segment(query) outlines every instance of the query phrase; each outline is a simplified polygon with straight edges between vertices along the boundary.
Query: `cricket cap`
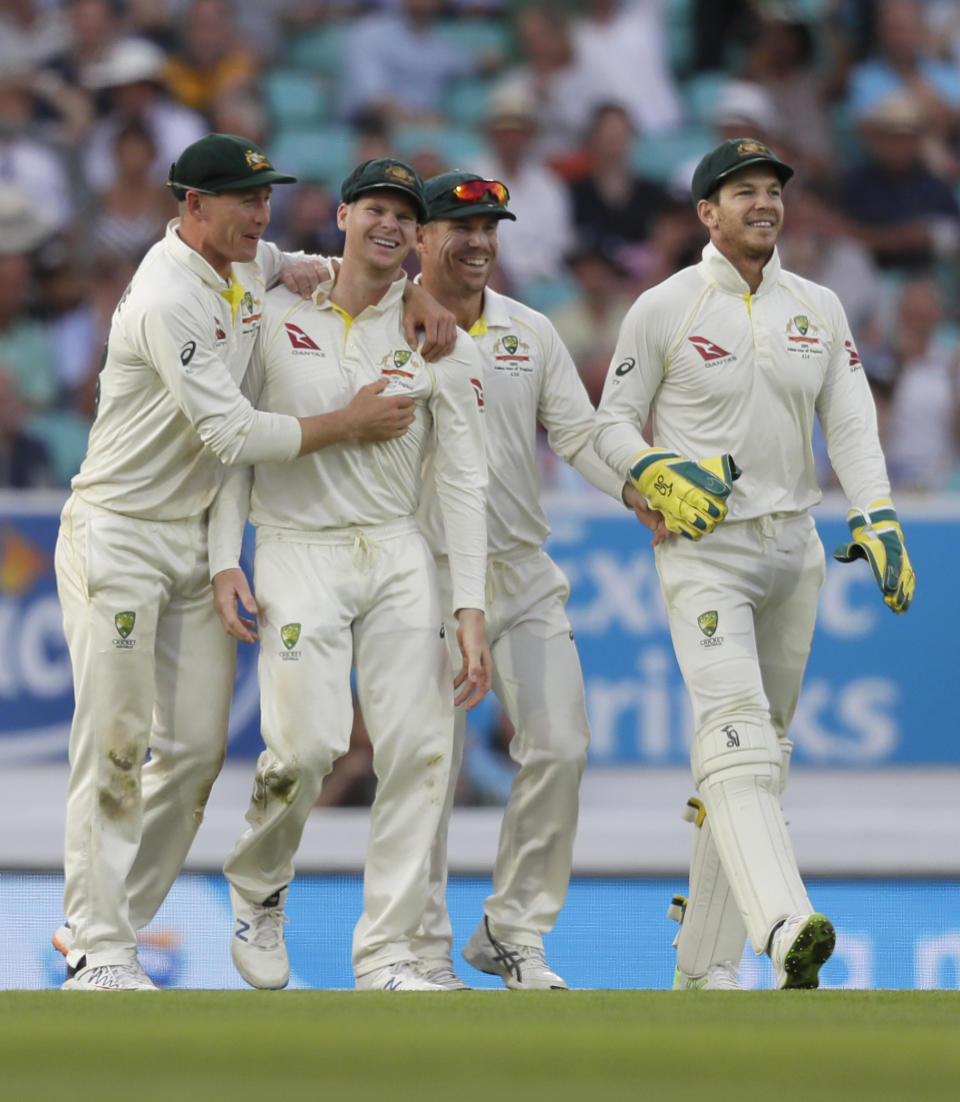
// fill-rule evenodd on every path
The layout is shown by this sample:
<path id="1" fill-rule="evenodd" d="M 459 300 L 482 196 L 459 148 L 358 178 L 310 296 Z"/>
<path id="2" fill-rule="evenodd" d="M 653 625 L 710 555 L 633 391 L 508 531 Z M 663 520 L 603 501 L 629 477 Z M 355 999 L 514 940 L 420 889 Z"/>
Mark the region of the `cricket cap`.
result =
<path id="1" fill-rule="evenodd" d="M 498 180 L 488 180 L 476 174 L 458 170 L 444 173 L 430 178 L 425 184 L 424 189 L 428 212 L 427 220 L 456 219 L 485 214 L 500 219 L 516 220 L 516 215 L 505 208 L 509 198 L 509 190 Z"/>
<path id="2" fill-rule="evenodd" d="M 691 188 L 694 202 L 708 198 L 727 177 L 744 168 L 759 164 L 769 164 L 783 185 L 793 176 L 794 170 L 782 161 L 764 143 L 754 138 L 744 137 L 724 141 L 701 159 L 694 172 Z"/>
<path id="3" fill-rule="evenodd" d="M 413 200 L 418 216 L 418 221 L 422 222 L 427 219 L 427 207 L 424 195 L 424 186 L 423 181 L 417 172 L 405 162 L 391 158 L 379 158 L 362 162 L 346 177 L 341 186 L 341 196 L 344 203 L 351 203 L 366 192 L 376 189 L 388 189 L 398 191 L 407 195 Z"/>
<path id="4" fill-rule="evenodd" d="M 167 184 L 175 189 L 194 190 L 214 194 L 230 190 L 237 190 L 259 186 L 296 182 L 296 177 L 278 172 L 263 151 L 249 139 L 233 134 L 211 133 L 188 146 L 170 168 Z"/>

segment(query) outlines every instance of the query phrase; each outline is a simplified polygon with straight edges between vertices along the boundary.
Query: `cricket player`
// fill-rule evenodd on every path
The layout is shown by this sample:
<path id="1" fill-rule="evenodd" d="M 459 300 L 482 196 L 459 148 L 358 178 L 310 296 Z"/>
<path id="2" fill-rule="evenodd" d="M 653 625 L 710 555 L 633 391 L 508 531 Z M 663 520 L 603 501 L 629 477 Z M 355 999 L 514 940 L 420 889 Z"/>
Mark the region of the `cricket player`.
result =
<path id="1" fill-rule="evenodd" d="M 235 643 L 223 633 L 212 603 L 207 561 L 207 517 L 226 465 L 287 461 L 324 445 L 330 432 L 325 416 L 256 411 L 239 390 L 259 330 L 265 289 L 286 269 L 298 290 L 309 293 L 328 270 L 313 258 L 284 254 L 261 238 L 269 220 L 271 188 L 295 179 L 276 170 L 259 147 L 241 136 L 211 133 L 188 147 L 169 172 L 180 215 L 142 261 L 114 314 L 100 381 L 99 407 L 85 458 L 62 513 L 55 563 L 66 637 L 72 660 L 76 702 L 70 740 L 65 853 L 65 922 L 53 939 L 68 961 L 67 990 L 154 990 L 137 959 L 135 930 L 151 920 L 183 864 L 223 758 L 234 673 Z"/>
<path id="2" fill-rule="evenodd" d="M 413 420 L 402 436 L 362 445 L 346 437 L 285 467 L 269 462 L 229 473 L 214 509 L 211 531 L 211 571 L 225 629 L 244 639 L 253 625 L 237 615 L 235 598 L 246 582 L 237 562 L 246 514 L 257 529 L 254 575 L 260 646 L 259 670 L 264 751 L 258 762 L 247 830 L 225 863 L 235 918 L 232 955 L 240 974 L 256 988 L 284 987 L 290 971 L 283 939 L 284 905 L 303 828 L 333 762 L 348 749 L 353 712 L 349 671 L 355 666 L 358 698 L 370 735 L 377 778 L 364 878 L 364 910 L 353 937 L 353 969 L 360 990 L 441 990 L 422 975 L 410 944 L 427 902 L 430 851 L 441 817 L 452 761 L 454 686 L 462 687 L 455 701 L 473 707 L 490 686 L 490 653 L 484 635 L 485 493 L 487 479 L 482 420 L 482 364 L 470 338 L 460 332 L 453 354 L 430 365 L 403 340 L 401 267 L 426 212 L 421 178 L 404 162 L 386 158 L 363 162 L 344 182 L 337 220 L 347 239 L 334 290 L 310 303 L 280 287 L 266 296 L 263 328 L 245 386 L 259 409 L 296 414 L 311 408 L 339 409 L 362 388 L 387 382 L 384 392 L 412 402 Z M 450 534 L 451 628 L 460 646 L 456 683 L 444 639 L 444 617 L 433 559 L 415 519 L 427 451 L 444 524 Z"/>
<path id="3" fill-rule="evenodd" d="M 809 511 L 820 499 L 811 441 L 816 414 L 842 487 L 854 506 L 848 515 L 852 540 L 834 553 L 842 561 L 866 557 L 890 609 L 903 614 L 911 603 L 916 582 L 892 503 L 872 398 L 841 304 L 832 291 L 781 269 L 776 243 L 784 217 L 782 190 L 794 171 L 758 140 L 745 138 L 724 141 L 700 160 L 693 179 L 693 198 L 710 238 L 700 261 L 639 296 L 624 319 L 598 411 L 597 451 L 629 477 L 675 533 L 655 550 L 674 648 L 692 704 L 695 726 L 691 759 L 698 795 L 690 806 L 696 821 L 688 901 L 675 900 L 675 916 L 683 920 L 677 940 L 676 988 L 735 987 L 745 932 L 757 954 L 769 954 L 779 988 L 814 988 L 836 941 L 833 926 L 812 904 L 802 883 L 780 805 L 793 743 L 787 738 L 811 644 L 818 593 L 825 575 L 824 553 Z M 654 428 L 652 446 L 640 433 L 652 411 Z"/>
<path id="4" fill-rule="evenodd" d="M 493 688 L 516 730 L 509 749 L 518 766 L 503 820 L 490 897 L 485 901 L 483 917 L 462 954 L 478 970 L 498 975 L 510 989 L 566 989 L 567 983 L 544 960 L 543 935 L 552 929 L 568 890 L 578 810 L 578 794 L 589 742 L 582 673 L 565 607 L 570 584 L 542 547 L 550 529 L 542 508 L 536 454 L 537 421 L 545 426 L 552 448 L 598 488 L 638 511 L 652 528 L 660 517 L 645 510 L 642 494 L 596 455 L 592 443 L 596 415 L 572 360 L 548 318 L 487 287 L 497 259 L 499 223 L 516 217 L 507 207 L 508 190 L 502 183 L 465 172 L 449 172 L 427 181 L 428 220 L 418 236 L 423 286 L 456 315 L 459 326 L 470 334 L 483 358 L 489 482 L 487 506 L 488 556 L 486 571 L 487 633 L 494 658 Z M 433 854 L 431 903 L 415 945 L 424 975 L 449 990 L 467 987 L 451 968 L 452 931 L 445 904 L 447 831 L 465 735 L 465 716 L 457 713 L 454 769 Z M 420 510 L 421 525 L 437 558 L 445 607 L 450 610 L 451 545 L 444 532 L 438 497 L 428 484 Z"/>

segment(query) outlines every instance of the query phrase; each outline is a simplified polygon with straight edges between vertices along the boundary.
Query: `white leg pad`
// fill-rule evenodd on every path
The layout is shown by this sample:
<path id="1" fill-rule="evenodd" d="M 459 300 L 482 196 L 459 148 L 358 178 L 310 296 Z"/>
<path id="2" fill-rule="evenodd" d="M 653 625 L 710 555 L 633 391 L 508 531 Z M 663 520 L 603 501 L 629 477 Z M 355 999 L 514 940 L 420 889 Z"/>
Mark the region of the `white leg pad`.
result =
<path id="1" fill-rule="evenodd" d="M 772 727 L 752 720 L 738 720 L 698 734 L 693 748 L 692 763 L 716 848 L 755 952 L 765 952 L 772 928 L 791 914 L 813 911 L 800 876 L 780 804 L 782 751 Z"/>
<path id="2" fill-rule="evenodd" d="M 695 822 L 689 881 L 689 896 L 676 942 L 677 952 L 677 967 L 688 976 L 703 976 L 711 965 L 729 961 L 738 966 L 743 953 L 746 937 L 746 929 L 739 908 L 731 890 L 714 841 L 709 817 L 703 814 Z"/>

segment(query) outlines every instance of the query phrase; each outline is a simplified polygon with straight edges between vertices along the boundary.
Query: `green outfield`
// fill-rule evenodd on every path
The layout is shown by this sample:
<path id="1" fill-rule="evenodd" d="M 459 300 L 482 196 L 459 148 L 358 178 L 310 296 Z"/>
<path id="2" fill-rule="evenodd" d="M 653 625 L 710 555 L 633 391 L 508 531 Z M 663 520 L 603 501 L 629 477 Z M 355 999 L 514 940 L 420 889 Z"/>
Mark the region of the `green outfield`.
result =
<path id="1" fill-rule="evenodd" d="M 156 995 L 49 992 L 0 992 L 0 1098 L 4 1102 L 206 1100 L 290 1099 L 491 1102 L 662 1100 L 741 1100 L 878 1102 L 956 1097 L 960 1080 L 960 992 L 726 992 L 580 991 L 567 994 L 488 992 L 433 994 L 326 992 L 164 992 Z"/>

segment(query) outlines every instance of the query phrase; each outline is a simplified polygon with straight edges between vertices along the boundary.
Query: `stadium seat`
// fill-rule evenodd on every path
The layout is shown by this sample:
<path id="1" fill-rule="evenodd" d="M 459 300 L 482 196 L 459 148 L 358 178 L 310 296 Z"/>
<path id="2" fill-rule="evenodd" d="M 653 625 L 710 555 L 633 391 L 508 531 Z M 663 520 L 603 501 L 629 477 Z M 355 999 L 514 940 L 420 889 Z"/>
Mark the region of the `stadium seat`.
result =
<path id="1" fill-rule="evenodd" d="M 313 180 L 325 183 L 338 190 L 341 182 L 351 169 L 354 162 L 355 133 L 348 126 L 333 124 L 285 128 L 278 131 L 269 145 L 271 159 L 302 179 Z"/>
<path id="2" fill-rule="evenodd" d="M 285 51 L 285 58 L 290 64 L 316 71 L 325 76 L 336 77 L 340 71 L 345 38 L 352 23 L 345 20 L 323 24 L 290 38 Z"/>
<path id="3" fill-rule="evenodd" d="M 444 98 L 442 105 L 444 113 L 453 125 L 464 127 L 476 127 L 486 118 L 489 95 L 493 80 L 489 78 L 474 77 L 458 81 L 449 91 Z"/>
<path id="4" fill-rule="evenodd" d="M 504 19 L 470 18 L 461 17 L 454 20 L 445 21 L 439 28 L 439 33 L 452 44 L 475 58 L 480 55 L 498 53 L 505 57 L 509 56 L 513 48 L 512 34 L 508 21 Z"/>
<path id="5" fill-rule="evenodd" d="M 271 69 L 263 77 L 263 94 L 273 130 L 281 130 L 293 127 L 322 123 L 329 112 L 328 98 L 315 71 L 284 66 Z"/>
<path id="6" fill-rule="evenodd" d="M 420 152 L 431 151 L 450 166 L 468 166 L 484 155 L 486 147 L 479 134 L 459 127 L 436 127 L 407 125 L 397 127 L 394 133 L 393 144 L 396 155 L 408 160 Z"/>
<path id="7" fill-rule="evenodd" d="M 654 135 L 647 138 L 641 137 L 635 145 L 632 160 L 634 168 L 645 177 L 668 184 L 672 182 L 677 172 L 688 162 L 697 160 L 716 144 L 716 138 L 712 131 L 706 127 L 694 124 L 671 133 Z"/>

